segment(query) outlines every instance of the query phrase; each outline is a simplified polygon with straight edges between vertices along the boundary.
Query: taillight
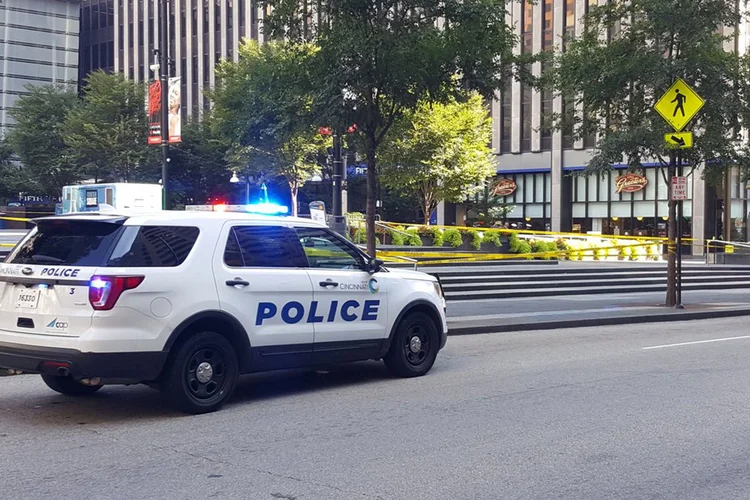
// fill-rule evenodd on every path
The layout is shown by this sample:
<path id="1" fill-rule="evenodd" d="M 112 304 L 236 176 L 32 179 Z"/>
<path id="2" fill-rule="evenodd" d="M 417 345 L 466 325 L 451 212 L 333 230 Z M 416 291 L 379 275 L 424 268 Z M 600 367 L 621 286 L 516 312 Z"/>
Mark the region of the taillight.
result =
<path id="1" fill-rule="evenodd" d="M 144 281 L 144 276 L 95 276 L 91 278 L 89 285 L 89 299 L 90 303 L 95 310 L 110 310 L 114 307 L 120 296 L 124 291 L 137 288 Z"/>

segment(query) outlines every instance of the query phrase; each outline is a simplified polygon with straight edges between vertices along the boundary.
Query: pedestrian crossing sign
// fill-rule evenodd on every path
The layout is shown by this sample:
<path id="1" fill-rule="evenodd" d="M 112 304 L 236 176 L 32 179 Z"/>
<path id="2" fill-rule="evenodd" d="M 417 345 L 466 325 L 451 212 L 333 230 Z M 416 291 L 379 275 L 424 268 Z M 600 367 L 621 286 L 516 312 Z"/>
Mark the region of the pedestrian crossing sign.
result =
<path id="1" fill-rule="evenodd" d="M 654 108 L 676 132 L 682 131 L 685 127 L 703 107 L 705 103 L 703 99 L 682 79 L 678 79 L 656 103 Z"/>

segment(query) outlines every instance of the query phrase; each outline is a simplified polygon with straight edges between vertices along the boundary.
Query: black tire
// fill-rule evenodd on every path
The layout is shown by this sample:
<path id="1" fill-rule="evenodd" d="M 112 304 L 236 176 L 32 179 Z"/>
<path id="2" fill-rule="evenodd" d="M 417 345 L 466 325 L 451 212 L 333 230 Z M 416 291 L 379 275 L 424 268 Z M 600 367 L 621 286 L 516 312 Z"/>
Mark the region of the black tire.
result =
<path id="1" fill-rule="evenodd" d="M 384 358 L 387 368 L 395 375 L 402 377 L 414 377 L 426 374 L 433 367 L 439 348 L 439 336 L 437 327 L 431 317 L 424 313 L 417 312 L 409 314 L 401 320 L 396 329 L 388 352 Z"/>
<path id="2" fill-rule="evenodd" d="M 91 395 L 101 389 L 103 385 L 89 386 L 85 385 L 78 381 L 68 376 L 59 376 L 42 374 L 41 376 L 46 385 L 52 390 L 64 395 L 78 397 Z"/>
<path id="3" fill-rule="evenodd" d="M 191 336 L 172 352 L 159 384 L 159 388 L 163 398 L 168 405 L 183 412 L 193 414 L 202 414 L 218 410 L 233 394 L 239 375 L 237 355 L 233 347 L 226 338 L 216 332 L 203 332 Z"/>

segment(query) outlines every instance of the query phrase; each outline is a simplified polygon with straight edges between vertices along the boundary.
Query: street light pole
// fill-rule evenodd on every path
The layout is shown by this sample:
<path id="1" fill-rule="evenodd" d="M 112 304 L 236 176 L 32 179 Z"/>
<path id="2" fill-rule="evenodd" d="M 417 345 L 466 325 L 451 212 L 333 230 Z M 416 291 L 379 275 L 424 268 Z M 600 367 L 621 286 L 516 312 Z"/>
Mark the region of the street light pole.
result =
<path id="1" fill-rule="evenodd" d="M 332 180 L 333 188 L 332 201 L 333 207 L 332 207 L 334 218 L 343 216 L 342 198 L 343 182 L 343 166 L 341 150 L 341 131 L 340 127 L 334 130 L 333 141 L 333 171 Z"/>
<path id="2" fill-rule="evenodd" d="M 169 6 L 168 0 L 160 0 L 160 7 L 159 25 L 160 45 L 160 73 L 161 95 L 161 137 L 162 159 L 162 192 L 163 200 L 162 205 L 164 210 L 169 209 L 168 178 L 169 148 L 169 70 L 168 24 Z"/>

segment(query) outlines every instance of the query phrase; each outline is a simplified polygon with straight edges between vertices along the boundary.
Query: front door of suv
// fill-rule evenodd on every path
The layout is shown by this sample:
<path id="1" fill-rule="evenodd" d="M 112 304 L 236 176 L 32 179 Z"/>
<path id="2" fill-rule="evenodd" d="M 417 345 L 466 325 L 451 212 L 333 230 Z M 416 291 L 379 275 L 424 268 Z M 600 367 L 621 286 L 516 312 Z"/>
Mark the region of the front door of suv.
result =
<path id="1" fill-rule="evenodd" d="M 221 308 L 241 322 L 249 336 L 253 357 L 253 369 L 285 368 L 310 364 L 314 334 L 313 322 L 308 321 L 309 308 L 313 300 L 312 287 L 309 276 L 301 266 L 300 257 L 293 230 L 282 225 L 248 225 L 232 222 L 225 225 L 214 260 L 214 271 Z"/>
<path id="2" fill-rule="evenodd" d="M 317 314 L 313 317 L 315 330 L 315 358 L 319 361 L 325 361 L 328 354 L 331 361 L 340 361 L 348 358 L 357 359 L 369 357 L 368 352 L 378 352 L 383 340 L 387 338 L 387 281 L 365 271 L 365 257 L 345 240 L 327 229 L 318 227 L 295 227 L 297 236 L 307 259 L 307 271 L 312 281 L 314 302 Z"/>

